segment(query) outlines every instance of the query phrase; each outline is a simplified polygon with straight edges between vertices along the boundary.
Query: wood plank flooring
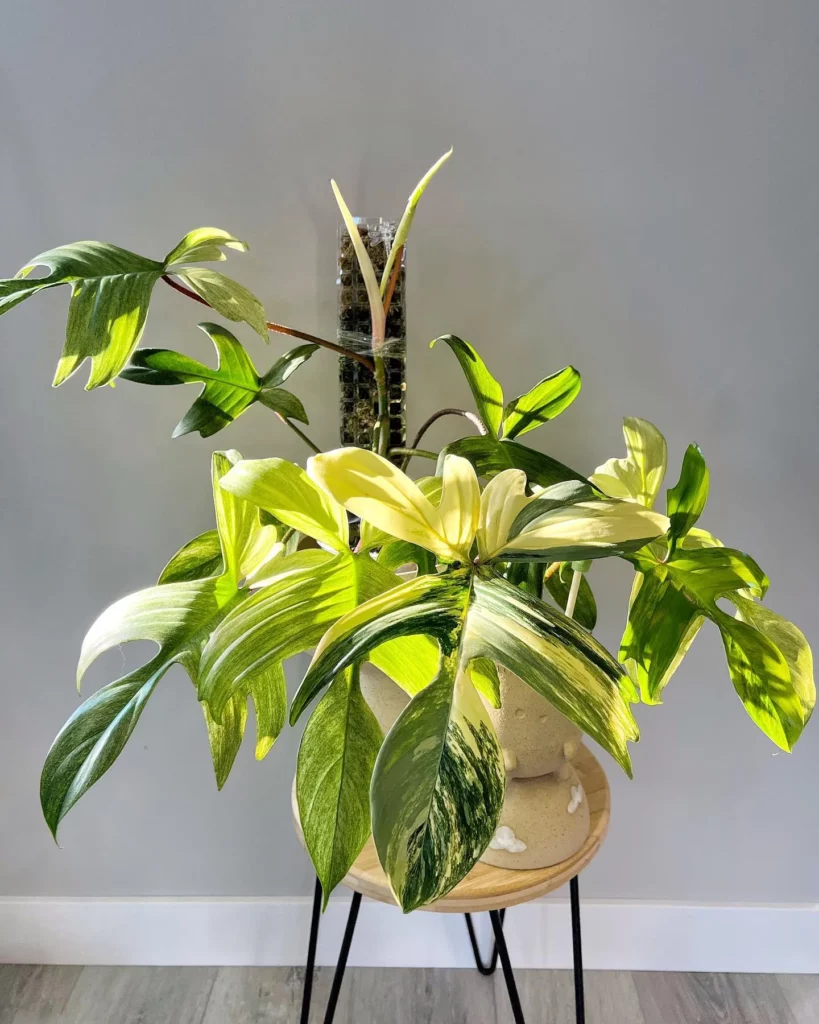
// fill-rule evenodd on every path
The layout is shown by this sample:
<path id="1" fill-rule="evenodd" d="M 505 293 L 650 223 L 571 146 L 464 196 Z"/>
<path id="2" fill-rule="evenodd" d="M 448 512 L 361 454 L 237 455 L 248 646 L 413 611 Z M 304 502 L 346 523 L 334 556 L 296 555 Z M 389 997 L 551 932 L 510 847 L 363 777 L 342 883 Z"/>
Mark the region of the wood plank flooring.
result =
<path id="1" fill-rule="evenodd" d="M 76 967 L 0 965 L 0 1024 L 298 1024 L 303 970 L 296 968 L 162 968 Z M 819 1024 L 819 976 L 794 976 L 597 972 L 586 972 L 587 1024 Z M 336 1024 L 511 1024 L 512 1016 L 501 972 L 488 979 L 471 970 L 414 969 L 396 970 L 357 968 L 347 971 L 336 1016 Z M 575 1024 L 571 971 L 517 971 L 519 989 L 528 1024 Z M 327 968 L 316 971 L 312 1021 L 322 1020 L 333 972 Z"/>

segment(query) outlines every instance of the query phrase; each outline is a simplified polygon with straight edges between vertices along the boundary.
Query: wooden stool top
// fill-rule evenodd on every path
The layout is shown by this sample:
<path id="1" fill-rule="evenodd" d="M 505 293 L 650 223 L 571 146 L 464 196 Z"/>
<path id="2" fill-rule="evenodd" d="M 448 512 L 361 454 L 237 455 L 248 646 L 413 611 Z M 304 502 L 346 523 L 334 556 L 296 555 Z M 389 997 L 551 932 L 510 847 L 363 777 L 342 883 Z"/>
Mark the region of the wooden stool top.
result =
<path id="1" fill-rule="evenodd" d="M 574 765 L 583 784 L 589 806 L 591 821 L 590 834 L 583 846 L 572 858 L 547 868 L 526 870 L 511 870 L 480 863 L 447 895 L 429 906 L 420 909 L 431 912 L 457 913 L 491 911 L 528 902 L 562 886 L 589 864 L 598 851 L 607 833 L 610 817 L 610 792 L 605 772 L 595 756 L 584 745 Z M 396 904 L 380 863 L 371 837 L 343 881 L 344 886 L 383 903 Z M 296 828 L 301 839 L 301 829 L 296 816 Z"/>

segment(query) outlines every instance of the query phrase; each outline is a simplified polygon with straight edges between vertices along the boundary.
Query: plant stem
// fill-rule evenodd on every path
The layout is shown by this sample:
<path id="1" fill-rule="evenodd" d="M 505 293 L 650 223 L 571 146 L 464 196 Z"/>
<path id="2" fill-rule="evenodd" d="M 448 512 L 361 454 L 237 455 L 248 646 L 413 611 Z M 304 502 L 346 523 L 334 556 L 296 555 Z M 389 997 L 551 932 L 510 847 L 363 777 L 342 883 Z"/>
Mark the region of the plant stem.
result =
<path id="1" fill-rule="evenodd" d="M 544 573 L 544 582 L 549 579 L 559 570 L 562 563 L 558 561 L 550 564 L 547 568 Z"/>
<path id="2" fill-rule="evenodd" d="M 344 347 L 311 334 L 287 327 L 274 322 L 266 321 L 266 326 L 269 331 L 282 334 L 315 344 L 359 362 L 373 373 L 375 367 L 369 358 Z M 162 279 L 173 289 L 193 300 L 211 309 L 215 308 L 204 299 L 191 290 L 181 284 L 166 273 Z"/>
<path id="3" fill-rule="evenodd" d="M 297 435 L 301 438 L 303 442 L 311 448 L 314 453 L 321 454 L 322 450 L 293 422 L 279 412 L 275 412 L 275 415 Z"/>
<path id="4" fill-rule="evenodd" d="M 411 457 L 416 456 L 438 461 L 439 453 L 433 452 L 428 450 L 413 448 L 396 447 L 389 449 L 389 456 L 405 456 L 405 462 L 403 469 Z"/>
<path id="5" fill-rule="evenodd" d="M 419 429 L 413 441 L 411 447 L 416 447 L 420 442 L 427 430 L 439 419 L 448 415 L 456 415 L 467 419 L 476 427 L 481 435 L 486 436 L 488 432 L 486 428 L 478 416 L 466 410 L 455 408 L 446 408 L 439 410 L 427 419 Z"/>
<path id="6" fill-rule="evenodd" d="M 373 350 L 374 372 L 377 391 L 378 413 L 376 448 L 379 455 L 386 456 L 389 444 L 390 426 L 389 419 L 387 385 L 386 366 L 382 352 L 383 348 L 383 341 L 377 343 L 374 338 Z"/>
<path id="7" fill-rule="evenodd" d="M 565 610 L 565 614 L 570 618 L 573 617 L 583 573 L 573 569 L 573 574 Z"/>

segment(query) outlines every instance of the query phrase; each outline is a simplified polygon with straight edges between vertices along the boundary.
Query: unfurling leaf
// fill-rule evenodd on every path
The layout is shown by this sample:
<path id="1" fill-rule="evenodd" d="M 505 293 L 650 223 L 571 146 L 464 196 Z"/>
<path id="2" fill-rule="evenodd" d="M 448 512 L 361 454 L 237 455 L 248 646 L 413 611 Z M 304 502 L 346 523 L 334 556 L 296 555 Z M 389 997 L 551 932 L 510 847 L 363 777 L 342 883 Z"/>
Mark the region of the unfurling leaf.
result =
<path id="1" fill-rule="evenodd" d="M 437 172 L 452 155 L 454 149 L 450 148 L 447 152 L 442 155 L 422 177 L 409 197 L 407 205 L 398 226 L 382 276 L 380 284 L 380 291 L 383 296 L 386 291 L 398 251 L 406 243 L 412 223 L 417 205 L 427 186 Z"/>
<path id="2" fill-rule="evenodd" d="M 565 410 L 574 400 L 580 392 L 582 383 L 580 374 L 574 367 L 568 366 L 538 383 L 528 392 L 508 404 L 503 413 L 502 436 L 511 440 L 553 419 Z"/>
<path id="3" fill-rule="evenodd" d="M 154 286 L 166 271 L 177 272 L 174 268 L 181 263 L 220 260 L 225 258 L 219 246 L 243 250 L 247 246 L 229 234 L 214 228 L 202 228 L 188 234 L 164 261 L 155 261 L 110 244 L 96 241 L 82 241 L 50 250 L 35 257 L 12 279 L 0 280 L 0 315 L 39 291 L 65 284 L 71 289 L 64 349 L 55 374 L 54 385 L 58 386 L 74 373 L 86 359 L 92 360 L 87 390 L 110 383 L 120 372 L 139 343 L 143 331 Z M 47 267 L 49 274 L 33 279 L 30 274 L 38 266 Z"/>
<path id="4" fill-rule="evenodd" d="M 214 369 L 178 352 L 162 349 L 142 349 L 135 352 L 129 364 L 120 374 L 121 378 L 137 383 L 160 386 L 203 382 L 204 388 L 188 412 L 174 429 L 173 436 L 178 437 L 197 430 L 203 438 L 211 436 L 232 422 L 257 400 L 288 417 L 307 424 L 307 416 L 299 399 L 288 391 L 265 382 L 265 378 L 260 378 L 249 356 L 240 342 L 228 329 L 213 323 L 203 323 L 198 326 L 213 342 L 218 354 L 218 366 Z M 293 355 L 289 352 L 276 366 Z M 297 366 L 304 360 L 299 358 L 294 361 Z"/>

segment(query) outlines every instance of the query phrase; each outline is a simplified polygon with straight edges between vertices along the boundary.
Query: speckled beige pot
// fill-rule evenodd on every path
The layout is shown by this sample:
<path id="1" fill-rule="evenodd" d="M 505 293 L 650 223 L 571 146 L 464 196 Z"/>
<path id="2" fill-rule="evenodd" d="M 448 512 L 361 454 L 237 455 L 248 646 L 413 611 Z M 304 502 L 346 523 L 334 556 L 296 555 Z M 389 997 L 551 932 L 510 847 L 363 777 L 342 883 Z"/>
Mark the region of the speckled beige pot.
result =
<path id="1" fill-rule="evenodd" d="M 548 774 L 536 777 L 513 779 L 508 781 L 499 827 L 489 847 L 481 858 L 482 862 L 506 869 L 528 869 L 543 868 L 562 862 L 576 853 L 587 839 L 590 829 L 590 813 L 582 785 L 573 767 L 566 772 Z"/>
<path id="2" fill-rule="evenodd" d="M 372 711 L 385 735 L 389 731 L 399 715 L 409 702 L 409 696 L 382 671 L 370 663 L 366 662 L 360 666 L 360 683 L 362 695 Z"/>
<path id="3" fill-rule="evenodd" d="M 560 770 L 567 760 L 571 761 L 578 752 L 582 736 L 581 730 L 516 675 L 498 666 L 502 705 L 501 709 L 487 708 L 504 752 L 504 759 L 508 778 L 525 778 L 539 776 Z"/>

